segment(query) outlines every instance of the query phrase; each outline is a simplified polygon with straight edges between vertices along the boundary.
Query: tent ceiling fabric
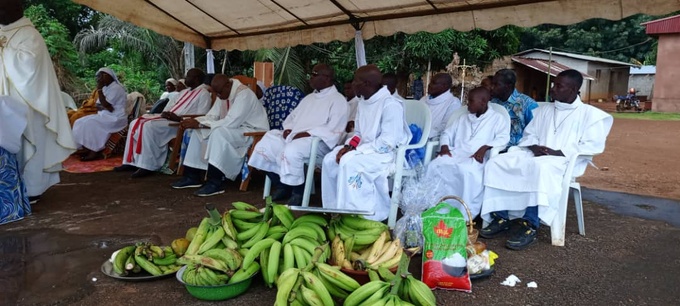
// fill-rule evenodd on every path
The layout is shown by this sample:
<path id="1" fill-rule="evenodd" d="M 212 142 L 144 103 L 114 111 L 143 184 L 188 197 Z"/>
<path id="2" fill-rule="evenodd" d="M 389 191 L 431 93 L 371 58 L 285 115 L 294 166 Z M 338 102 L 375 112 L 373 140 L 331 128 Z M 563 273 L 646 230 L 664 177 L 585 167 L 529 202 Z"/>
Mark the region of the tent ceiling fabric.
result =
<path id="1" fill-rule="evenodd" d="M 355 30 L 354 25 L 361 26 L 363 38 L 369 39 L 377 35 L 387 36 L 397 32 L 414 33 L 420 31 L 437 32 L 449 28 L 465 32 L 476 28 L 491 30 L 509 24 L 528 27 L 544 23 L 569 24 L 596 17 L 617 20 L 638 13 L 657 15 L 665 14 L 680 10 L 680 0 L 550 0 L 339 0 L 125 0 L 73 0 L 73 1 L 132 23 L 198 46 L 215 49 L 240 50 L 291 46 L 336 40 L 347 41 L 354 38 Z"/>

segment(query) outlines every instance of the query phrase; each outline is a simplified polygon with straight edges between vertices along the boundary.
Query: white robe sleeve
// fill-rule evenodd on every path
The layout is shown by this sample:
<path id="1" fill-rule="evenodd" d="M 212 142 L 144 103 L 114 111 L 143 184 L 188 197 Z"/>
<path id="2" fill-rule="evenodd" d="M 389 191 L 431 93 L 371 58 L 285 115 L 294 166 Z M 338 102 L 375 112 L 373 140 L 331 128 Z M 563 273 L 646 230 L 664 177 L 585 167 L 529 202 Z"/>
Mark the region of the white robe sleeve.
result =
<path id="1" fill-rule="evenodd" d="M 214 104 L 211 108 L 206 115 L 197 117 L 194 119 L 196 120 L 201 124 L 211 127 L 213 126 L 215 122 L 219 120 L 220 115 L 222 111 L 222 107 L 225 105 L 226 101 L 219 99 L 217 99 Z"/>
<path id="2" fill-rule="evenodd" d="M 539 122 L 543 120 L 543 113 L 538 109 L 534 112 L 534 117 L 525 128 L 523 132 L 522 137 L 519 142 L 517 146 L 522 147 L 526 147 L 534 145 L 540 145 L 539 138 L 539 133 L 540 129 Z"/>
<path id="3" fill-rule="evenodd" d="M 340 141 L 340 137 L 346 126 L 348 121 L 348 103 L 342 100 L 338 100 L 337 102 L 333 103 L 329 111 L 327 122 L 326 124 L 321 126 L 310 129 L 308 132 L 311 136 L 319 137 L 329 148 L 335 147 Z"/>
<path id="4" fill-rule="evenodd" d="M 382 110 L 379 134 L 375 140 L 371 143 L 361 144 L 357 149 L 357 151 L 364 152 L 370 152 L 387 153 L 395 151 L 398 145 L 404 138 L 404 111 L 401 103 L 387 103 Z"/>
<path id="5" fill-rule="evenodd" d="M 612 117 L 610 116 L 603 119 L 599 119 L 591 123 L 586 127 L 584 127 L 584 131 L 582 136 L 578 142 L 561 149 L 566 158 L 578 153 L 598 154 L 604 152 L 606 139 L 609 132 L 609 128 L 611 125 Z"/>
<path id="6" fill-rule="evenodd" d="M 242 91 L 235 96 L 234 100 L 231 105 L 229 110 L 224 118 L 214 122 L 211 126 L 212 129 L 219 127 L 235 128 L 239 128 L 248 118 L 248 114 L 252 112 L 253 108 L 259 101 L 255 95 L 248 95 L 248 92 Z"/>
<path id="7" fill-rule="evenodd" d="M 509 122 L 504 119 L 502 115 L 495 113 L 496 117 L 495 121 L 497 122 L 494 127 L 495 127 L 494 132 L 494 136 L 493 140 L 486 145 L 493 147 L 500 147 L 505 148 L 508 144 L 510 140 L 510 131 L 511 127 Z"/>
<path id="8" fill-rule="evenodd" d="M 440 143 L 440 147 L 445 145 L 451 148 L 453 143 L 454 143 L 455 136 L 458 129 L 461 118 L 465 118 L 464 116 L 460 116 L 444 129 L 443 129 L 439 139 Z"/>

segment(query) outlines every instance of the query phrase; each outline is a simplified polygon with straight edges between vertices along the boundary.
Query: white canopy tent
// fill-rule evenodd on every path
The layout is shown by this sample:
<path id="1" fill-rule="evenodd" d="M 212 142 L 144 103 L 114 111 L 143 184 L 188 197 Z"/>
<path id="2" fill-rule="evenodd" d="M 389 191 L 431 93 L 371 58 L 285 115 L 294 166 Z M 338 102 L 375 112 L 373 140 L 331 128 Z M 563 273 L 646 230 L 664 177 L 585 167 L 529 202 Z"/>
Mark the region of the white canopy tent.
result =
<path id="1" fill-rule="evenodd" d="M 359 36 L 364 39 L 369 39 L 377 35 L 390 35 L 396 32 L 414 33 L 420 31 L 437 32 L 449 28 L 465 32 L 476 28 L 491 30 L 509 24 L 526 27 L 544 23 L 569 24 L 596 17 L 617 20 L 638 13 L 658 15 L 680 10 L 680 0 L 486 0 L 224 0 L 72 0 L 79 3 L 137 25 L 207 49 L 246 50 L 291 46 L 336 40 L 347 41 Z"/>

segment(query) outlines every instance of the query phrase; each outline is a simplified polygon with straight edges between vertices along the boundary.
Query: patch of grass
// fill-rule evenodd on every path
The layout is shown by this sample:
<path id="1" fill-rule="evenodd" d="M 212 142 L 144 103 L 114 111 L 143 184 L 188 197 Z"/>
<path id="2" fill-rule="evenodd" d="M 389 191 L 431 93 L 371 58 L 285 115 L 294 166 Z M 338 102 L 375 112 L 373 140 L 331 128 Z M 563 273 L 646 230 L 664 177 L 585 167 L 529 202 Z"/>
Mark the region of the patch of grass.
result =
<path id="1" fill-rule="evenodd" d="M 669 121 L 676 121 L 680 120 L 680 113 L 670 113 L 652 112 L 634 113 L 610 113 L 614 118 L 637 119 L 644 120 Z"/>

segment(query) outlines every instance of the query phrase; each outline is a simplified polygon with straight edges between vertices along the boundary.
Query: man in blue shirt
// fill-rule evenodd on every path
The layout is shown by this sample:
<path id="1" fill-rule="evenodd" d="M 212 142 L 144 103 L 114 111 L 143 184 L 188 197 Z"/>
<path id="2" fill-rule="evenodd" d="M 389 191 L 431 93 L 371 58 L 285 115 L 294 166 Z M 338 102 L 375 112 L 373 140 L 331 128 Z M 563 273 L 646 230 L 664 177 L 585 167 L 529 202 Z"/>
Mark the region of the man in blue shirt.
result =
<path id="1" fill-rule="evenodd" d="M 495 73 L 493 77 L 491 94 L 492 98 L 491 102 L 504 106 L 508 110 L 511 120 L 510 141 L 507 147 L 517 145 L 523 134 L 524 129 L 533 118 L 532 111 L 539 106 L 531 97 L 521 93 L 515 89 L 516 79 L 516 75 L 514 71 L 510 69 L 501 69 Z"/>

